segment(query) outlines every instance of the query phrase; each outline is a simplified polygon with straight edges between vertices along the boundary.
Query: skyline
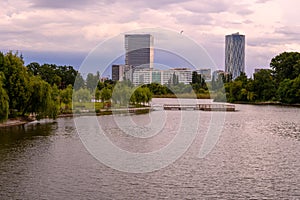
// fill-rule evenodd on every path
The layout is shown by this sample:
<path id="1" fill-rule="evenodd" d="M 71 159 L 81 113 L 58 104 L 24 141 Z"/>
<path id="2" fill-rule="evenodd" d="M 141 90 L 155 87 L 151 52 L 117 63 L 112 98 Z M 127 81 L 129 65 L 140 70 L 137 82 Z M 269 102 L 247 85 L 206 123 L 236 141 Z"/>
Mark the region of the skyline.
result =
<path id="1" fill-rule="evenodd" d="M 225 44 L 224 36 L 237 32 L 246 35 L 246 73 L 251 76 L 255 68 L 268 68 L 272 58 L 283 51 L 300 51 L 300 26 L 297 20 L 299 15 L 297 9 L 300 5 L 299 1 L 291 0 L 287 3 L 282 0 L 258 0 L 253 3 L 249 0 L 235 1 L 211 1 L 205 0 L 200 3 L 196 1 L 179 1 L 175 0 L 155 1 L 100 1 L 89 0 L 84 2 L 76 0 L 65 2 L 60 2 L 48 0 L 30 0 L 24 1 L 12 0 L 10 1 L 2 1 L 0 5 L 5 9 L 0 14 L 2 18 L 0 25 L 0 43 L 1 51 L 16 50 L 22 53 L 26 64 L 36 61 L 40 63 L 52 63 L 62 65 L 72 65 L 77 69 L 85 57 L 92 50 L 100 43 L 116 35 L 137 29 L 151 27 L 162 27 L 179 32 L 183 31 L 183 35 L 190 38 L 205 48 L 218 67 L 224 70 Z"/>

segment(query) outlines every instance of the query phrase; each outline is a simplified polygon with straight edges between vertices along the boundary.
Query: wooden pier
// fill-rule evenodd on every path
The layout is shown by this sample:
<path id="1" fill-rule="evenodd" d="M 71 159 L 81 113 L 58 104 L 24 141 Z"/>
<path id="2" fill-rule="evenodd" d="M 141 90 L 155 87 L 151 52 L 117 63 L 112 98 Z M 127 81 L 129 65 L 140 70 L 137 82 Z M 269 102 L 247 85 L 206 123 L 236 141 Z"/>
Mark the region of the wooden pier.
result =
<path id="1" fill-rule="evenodd" d="M 163 107 L 164 110 L 193 110 L 210 111 L 228 111 L 233 112 L 235 111 L 235 107 L 234 105 L 224 104 L 164 104 Z"/>

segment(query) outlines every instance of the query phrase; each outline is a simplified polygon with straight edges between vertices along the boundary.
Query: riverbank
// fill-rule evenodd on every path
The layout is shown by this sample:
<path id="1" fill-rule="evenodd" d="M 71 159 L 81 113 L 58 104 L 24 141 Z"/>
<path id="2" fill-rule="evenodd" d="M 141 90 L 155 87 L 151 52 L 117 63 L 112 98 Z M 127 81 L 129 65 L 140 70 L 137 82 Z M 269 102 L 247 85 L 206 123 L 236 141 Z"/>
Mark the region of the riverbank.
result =
<path id="1" fill-rule="evenodd" d="M 67 113 L 58 115 L 57 118 L 71 117 L 82 116 L 86 116 L 95 115 L 100 116 L 104 115 L 121 114 L 131 113 L 138 114 L 145 114 L 150 112 L 151 111 L 151 107 L 141 107 L 137 108 L 128 108 L 108 109 L 101 109 L 96 112 L 94 111 L 85 110 L 85 112 Z M 0 123 L 0 128 L 23 125 L 33 121 L 35 120 L 27 117 L 19 117 L 17 118 L 9 119 L 4 122 Z"/>
<path id="2" fill-rule="evenodd" d="M 300 107 L 300 104 L 287 104 L 275 101 L 259 102 L 250 102 L 236 101 L 238 102 L 233 102 L 233 104 L 241 104 L 256 105 L 274 105 L 281 106 L 296 107 Z"/>
<path id="3" fill-rule="evenodd" d="M 4 122 L 1 122 L 0 124 L 0 128 L 15 126 L 23 125 L 28 123 L 32 121 L 34 121 L 34 120 L 27 117 L 16 117 L 18 118 L 8 119 Z"/>

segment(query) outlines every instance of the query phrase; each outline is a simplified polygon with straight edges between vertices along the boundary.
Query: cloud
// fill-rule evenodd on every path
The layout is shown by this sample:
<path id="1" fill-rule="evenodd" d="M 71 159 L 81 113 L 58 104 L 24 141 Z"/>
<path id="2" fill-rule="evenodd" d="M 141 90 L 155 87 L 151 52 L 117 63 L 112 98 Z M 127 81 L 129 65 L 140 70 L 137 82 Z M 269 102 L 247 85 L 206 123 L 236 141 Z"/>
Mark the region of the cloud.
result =
<path id="1" fill-rule="evenodd" d="M 300 26 L 298 25 L 299 26 L 295 25 L 297 26 L 286 26 L 280 27 L 275 29 L 275 33 L 280 34 L 284 37 L 282 38 L 284 38 L 297 41 L 299 42 L 300 40 Z"/>
<path id="2" fill-rule="evenodd" d="M 95 0 L 83 0 L 85 1 L 79 0 L 70 0 L 66 1 L 62 0 L 32 0 L 30 3 L 32 7 L 37 8 L 43 8 L 62 9 L 70 9 L 74 8 L 78 9 L 86 7 L 93 4 L 96 4 L 97 1 Z"/>
<path id="3" fill-rule="evenodd" d="M 257 0 L 255 3 L 263 4 L 268 2 L 272 0 Z"/>
<path id="4" fill-rule="evenodd" d="M 65 52 L 87 52 L 92 49 L 99 43 L 118 34 L 136 29 L 151 27 L 161 27 L 177 31 L 184 30 L 184 36 L 188 36 L 207 48 L 220 67 L 225 64 L 223 60 L 224 42 L 224 35 L 240 31 L 245 34 L 247 43 L 246 51 L 248 57 L 254 60 L 249 61 L 248 66 L 255 66 L 266 65 L 260 60 L 255 61 L 255 51 L 262 52 L 261 58 L 268 57 L 281 50 L 292 49 L 299 49 L 300 31 L 298 19 L 298 1 L 292 0 L 288 3 L 283 4 L 281 0 L 203 0 L 130 0 L 72 0 L 68 1 L 48 0 L 11 0 L 7 1 L 0 1 L 0 7 L 4 8 L 0 14 L 0 50 L 7 49 L 41 52 L 47 50 Z"/>
<path id="5" fill-rule="evenodd" d="M 212 0 L 204 0 L 202 1 L 195 1 L 180 3 L 179 5 L 183 8 L 191 12 L 200 13 L 218 13 L 227 11 L 230 7 L 230 4 L 224 1 Z"/>
<path id="6" fill-rule="evenodd" d="M 193 14 L 181 14 L 173 15 L 176 19 L 178 23 L 184 24 L 195 25 L 209 25 L 213 24 L 213 18 L 210 16 L 206 14 L 197 14 L 191 13 Z"/>

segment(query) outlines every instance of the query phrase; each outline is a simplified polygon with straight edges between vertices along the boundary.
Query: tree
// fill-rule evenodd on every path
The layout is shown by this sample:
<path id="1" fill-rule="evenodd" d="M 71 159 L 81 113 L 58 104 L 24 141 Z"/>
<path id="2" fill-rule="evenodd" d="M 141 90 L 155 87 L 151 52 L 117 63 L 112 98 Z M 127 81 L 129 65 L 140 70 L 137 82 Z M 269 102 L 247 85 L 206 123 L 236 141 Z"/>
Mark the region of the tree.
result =
<path id="1" fill-rule="evenodd" d="M 130 98 L 132 93 L 132 89 L 131 88 L 126 85 L 128 84 L 122 84 L 124 83 L 120 82 L 115 85 L 115 86 L 112 93 L 112 99 L 114 103 L 117 103 L 121 105 L 128 105 L 129 101 L 130 103 Z"/>
<path id="2" fill-rule="evenodd" d="M 29 72 L 30 73 L 35 76 L 35 75 L 39 75 L 40 71 L 40 64 L 36 62 L 33 62 L 31 63 L 26 66 Z"/>
<path id="3" fill-rule="evenodd" d="M 256 96 L 256 98 L 263 101 L 267 101 L 272 99 L 276 97 L 276 89 L 274 80 L 272 75 L 272 71 L 270 70 L 260 70 L 260 71 L 254 74 L 254 77 L 253 84 Z"/>
<path id="4" fill-rule="evenodd" d="M 86 82 L 86 86 L 88 90 L 89 88 L 90 92 L 94 92 L 96 88 L 99 81 L 99 75 L 100 74 L 94 75 L 91 73 L 90 72 L 87 76 Z"/>
<path id="5" fill-rule="evenodd" d="M 270 67 L 274 70 L 273 71 L 275 79 L 278 84 L 284 80 L 285 79 L 289 79 L 291 80 L 297 78 L 300 73 L 300 53 L 298 52 L 284 52 L 271 59 Z"/>
<path id="6" fill-rule="evenodd" d="M 74 101 L 77 102 L 87 102 L 91 101 L 91 94 L 89 90 L 87 89 L 82 88 L 80 89 L 79 90 L 74 92 Z"/>
<path id="7" fill-rule="evenodd" d="M 23 60 L 19 57 L 17 53 L 8 52 L 7 54 L 1 56 L 1 60 L 0 69 L 3 73 L 5 78 L 5 83 L 4 81 L 3 87 L 6 91 L 9 98 L 9 108 L 11 109 L 15 109 L 22 113 L 23 113 L 24 109 L 27 104 L 30 97 L 31 91 L 30 92 L 31 89 L 29 83 L 30 77 L 28 73 L 27 74 L 27 69 L 23 64 Z"/>
<path id="8" fill-rule="evenodd" d="M 277 93 L 281 102 L 291 104 L 300 103 L 300 74 L 298 77 L 292 80 L 288 79 L 283 80 L 279 85 L 279 87 L 277 91 Z"/>
<path id="9" fill-rule="evenodd" d="M 9 98 L 7 94 L 5 89 L 3 87 L 4 74 L 1 71 L 0 73 L 0 122 L 1 122 L 7 119 L 8 118 L 9 108 Z"/>
<path id="10" fill-rule="evenodd" d="M 167 87 L 162 85 L 158 83 L 152 83 L 145 86 L 148 87 L 151 93 L 155 95 L 160 95 L 167 94 Z"/>
<path id="11" fill-rule="evenodd" d="M 100 95 L 101 99 L 102 102 L 106 101 L 110 99 L 111 99 L 112 95 L 112 91 L 111 90 L 107 88 L 103 88 L 101 91 Z"/>
<path id="12" fill-rule="evenodd" d="M 72 85 L 68 85 L 66 89 L 62 90 L 61 89 L 60 96 L 60 106 L 61 108 L 61 103 L 64 103 L 65 107 L 66 110 L 70 108 L 71 106 L 72 98 L 73 90 Z"/>
<path id="13" fill-rule="evenodd" d="M 56 118 L 57 112 L 57 111 L 54 106 L 53 108 L 54 103 L 51 95 L 52 93 L 52 89 L 50 85 L 46 82 L 42 80 L 39 76 L 34 76 L 30 78 L 30 85 L 31 91 L 30 98 L 24 110 L 23 109 L 23 114 L 24 116 L 27 112 L 36 114 L 36 119 L 40 119 L 44 117 L 49 117 Z"/>
<path id="14" fill-rule="evenodd" d="M 225 84 L 225 88 L 227 96 L 228 97 L 226 97 L 229 102 L 242 101 L 247 101 L 247 99 L 248 91 L 244 88 L 243 87 L 243 82 L 240 80 L 235 80 L 235 81 L 228 83 Z"/>
<path id="15" fill-rule="evenodd" d="M 74 85 L 74 83 L 78 73 L 72 66 L 58 66 L 56 70 L 56 74 L 61 78 L 60 89 L 64 89 L 69 85 Z"/>
<path id="16" fill-rule="evenodd" d="M 75 80 L 74 85 L 74 90 L 76 91 L 80 89 L 80 88 L 84 88 L 85 86 L 85 81 L 81 75 L 82 74 L 78 73 Z"/>

